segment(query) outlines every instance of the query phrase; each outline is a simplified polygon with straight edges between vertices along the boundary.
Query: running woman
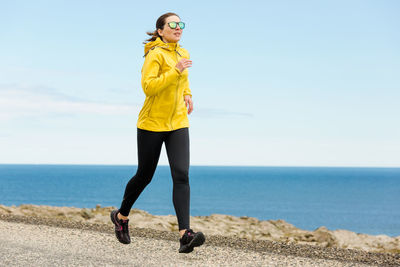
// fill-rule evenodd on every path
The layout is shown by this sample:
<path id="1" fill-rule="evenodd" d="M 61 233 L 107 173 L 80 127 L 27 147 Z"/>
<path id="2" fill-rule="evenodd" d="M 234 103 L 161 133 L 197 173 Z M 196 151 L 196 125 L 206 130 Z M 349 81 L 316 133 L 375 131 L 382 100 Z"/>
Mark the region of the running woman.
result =
<path id="1" fill-rule="evenodd" d="M 146 97 L 137 122 L 138 169 L 136 173 L 127 184 L 120 208 L 111 212 L 111 219 L 115 226 L 116 237 L 122 244 L 130 244 L 130 239 L 128 225 L 128 215 L 133 205 L 143 190 L 151 181 L 157 166 L 163 142 L 165 144 L 173 181 L 173 202 L 178 222 L 180 238 L 180 253 L 189 253 L 193 251 L 194 247 L 201 246 L 205 240 L 204 234 L 200 232 L 194 232 L 190 227 L 190 203 L 189 168 L 189 123 L 188 116 L 193 110 L 193 102 L 188 80 L 188 68 L 192 66 L 188 51 L 180 46 L 178 42 L 181 38 L 185 23 L 181 21 L 179 16 L 174 13 L 166 13 L 158 18 L 155 32 L 146 32 L 152 37 L 145 41 L 144 55 L 145 59 L 143 63 L 141 84 Z"/>

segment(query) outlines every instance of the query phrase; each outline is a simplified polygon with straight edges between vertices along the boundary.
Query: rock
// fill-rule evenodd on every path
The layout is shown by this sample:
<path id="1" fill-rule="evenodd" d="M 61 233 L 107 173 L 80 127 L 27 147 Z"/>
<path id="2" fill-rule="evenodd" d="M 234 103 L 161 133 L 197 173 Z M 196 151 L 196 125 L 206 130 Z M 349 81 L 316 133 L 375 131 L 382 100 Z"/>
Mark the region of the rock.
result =
<path id="1" fill-rule="evenodd" d="M 93 211 L 91 211 L 87 209 L 82 209 L 80 215 L 81 213 L 82 218 L 83 218 L 87 220 L 93 218 L 94 216 L 92 212 Z"/>

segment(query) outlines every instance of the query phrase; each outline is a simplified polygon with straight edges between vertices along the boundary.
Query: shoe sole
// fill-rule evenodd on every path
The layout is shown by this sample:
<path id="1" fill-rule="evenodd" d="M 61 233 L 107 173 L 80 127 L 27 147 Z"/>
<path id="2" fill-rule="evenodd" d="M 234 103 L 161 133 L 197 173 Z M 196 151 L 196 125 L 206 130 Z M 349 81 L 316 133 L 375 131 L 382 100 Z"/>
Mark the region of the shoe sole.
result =
<path id="1" fill-rule="evenodd" d="M 114 210 L 110 213 L 110 217 L 112 222 L 115 226 L 115 233 L 116 237 L 120 243 L 124 244 L 128 244 L 131 242 L 125 242 L 124 240 L 120 239 L 119 235 L 118 237 L 118 233 L 117 229 L 118 225 L 116 221 L 116 218 L 115 217 L 118 212 L 118 210 Z"/>
<path id="2" fill-rule="evenodd" d="M 204 234 L 200 232 L 201 233 L 197 233 L 193 239 L 189 244 L 185 245 L 180 249 L 179 248 L 179 253 L 189 253 L 193 251 L 195 246 L 196 247 L 200 246 L 205 243 L 205 238 Z"/>

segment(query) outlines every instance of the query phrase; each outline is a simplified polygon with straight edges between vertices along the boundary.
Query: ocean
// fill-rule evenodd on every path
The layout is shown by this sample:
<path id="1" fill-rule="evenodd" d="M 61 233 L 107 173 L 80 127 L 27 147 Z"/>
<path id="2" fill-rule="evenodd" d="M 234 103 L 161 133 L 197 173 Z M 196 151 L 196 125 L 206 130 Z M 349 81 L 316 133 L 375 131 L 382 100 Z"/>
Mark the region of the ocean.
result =
<path id="1" fill-rule="evenodd" d="M 231 166 L 190 166 L 191 203 L 191 215 L 196 216 L 201 215 L 222 214 L 255 217 L 261 220 L 282 219 L 302 229 L 312 230 L 324 225 L 331 230 L 342 229 L 374 235 L 381 234 L 392 236 L 400 236 L 400 168 L 315 167 L 253 167 Z M 0 203 L 7 206 L 25 204 L 29 204 L 93 208 L 97 205 L 119 207 L 127 183 L 136 171 L 136 166 L 68 165 L 4 165 L 0 166 Z M 147 211 L 152 214 L 159 215 L 175 214 L 172 203 L 172 182 L 169 166 L 158 166 L 152 181 L 132 207 Z"/>

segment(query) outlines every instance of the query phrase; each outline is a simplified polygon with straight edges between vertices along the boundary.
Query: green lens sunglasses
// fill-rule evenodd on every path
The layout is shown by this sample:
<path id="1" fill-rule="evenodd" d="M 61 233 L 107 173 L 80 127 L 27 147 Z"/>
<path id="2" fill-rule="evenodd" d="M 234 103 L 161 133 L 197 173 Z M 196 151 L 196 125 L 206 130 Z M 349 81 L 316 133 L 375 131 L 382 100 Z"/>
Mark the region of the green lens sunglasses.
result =
<path id="1" fill-rule="evenodd" d="M 178 25 L 180 29 L 184 29 L 185 27 L 185 23 L 183 22 L 169 22 L 168 24 L 171 29 L 176 29 L 176 28 Z"/>

